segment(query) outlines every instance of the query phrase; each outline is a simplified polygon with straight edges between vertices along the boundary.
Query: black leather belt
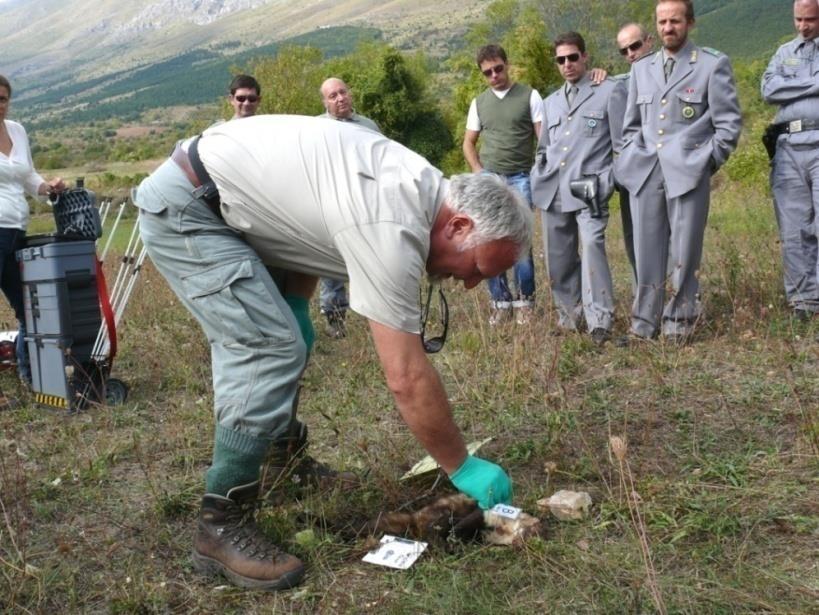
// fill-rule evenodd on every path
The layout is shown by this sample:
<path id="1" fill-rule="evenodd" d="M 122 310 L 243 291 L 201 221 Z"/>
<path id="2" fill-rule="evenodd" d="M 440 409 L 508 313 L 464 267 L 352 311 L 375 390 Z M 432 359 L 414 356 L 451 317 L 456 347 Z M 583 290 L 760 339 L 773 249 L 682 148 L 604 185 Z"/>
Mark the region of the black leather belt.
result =
<path id="1" fill-rule="evenodd" d="M 202 163 L 198 153 L 198 143 L 202 135 L 194 138 L 189 147 L 187 153 L 182 149 L 181 145 L 177 145 L 172 153 L 171 158 L 183 171 L 195 189 L 192 192 L 192 196 L 205 202 L 217 217 L 222 218 L 220 197 L 216 185 Z"/>
<path id="2" fill-rule="evenodd" d="M 787 122 L 783 122 L 772 125 L 772 131 L 776 137 L 782 134 L 794 134 L 806 131 L 815 130 L 819 129 L 819 120 L 798 119 Z"/>

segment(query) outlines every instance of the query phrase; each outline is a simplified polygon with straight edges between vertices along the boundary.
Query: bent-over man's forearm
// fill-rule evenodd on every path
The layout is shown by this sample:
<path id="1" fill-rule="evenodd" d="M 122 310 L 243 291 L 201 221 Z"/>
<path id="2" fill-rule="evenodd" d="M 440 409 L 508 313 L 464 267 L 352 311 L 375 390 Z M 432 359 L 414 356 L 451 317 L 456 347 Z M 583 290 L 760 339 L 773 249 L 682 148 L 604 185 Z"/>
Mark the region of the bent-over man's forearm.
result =
<path id="1" fill-rule="evenodd" d="M 454 420 L 446 393 L 437 372 L 424 353 L 417 335 L 398 331 L 371 321 L 371 330 L 388 385 L 393 395 L 402 418 L 418 441 L 449 475 L 465 461 L 467 453 L 462 435 Z"/>

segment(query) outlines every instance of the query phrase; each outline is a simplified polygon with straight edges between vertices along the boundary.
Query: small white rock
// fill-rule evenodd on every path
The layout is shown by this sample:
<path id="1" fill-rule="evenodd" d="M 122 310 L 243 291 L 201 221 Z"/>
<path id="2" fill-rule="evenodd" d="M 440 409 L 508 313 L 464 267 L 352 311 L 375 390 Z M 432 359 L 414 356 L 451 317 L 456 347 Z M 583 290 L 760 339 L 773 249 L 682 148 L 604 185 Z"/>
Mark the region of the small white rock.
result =
<path id="1" fill-rule="evenodd" d="M 576 492 L 565 490 L 560 490 L 552 495 L 551 497 L 542 499 L 537 502 L 539 507 L 550 510 L 553 515 L 560 520 L 575 520 L 582 519 L 587 515 L 592 502 L 590 495 L 586 492 Z"/>

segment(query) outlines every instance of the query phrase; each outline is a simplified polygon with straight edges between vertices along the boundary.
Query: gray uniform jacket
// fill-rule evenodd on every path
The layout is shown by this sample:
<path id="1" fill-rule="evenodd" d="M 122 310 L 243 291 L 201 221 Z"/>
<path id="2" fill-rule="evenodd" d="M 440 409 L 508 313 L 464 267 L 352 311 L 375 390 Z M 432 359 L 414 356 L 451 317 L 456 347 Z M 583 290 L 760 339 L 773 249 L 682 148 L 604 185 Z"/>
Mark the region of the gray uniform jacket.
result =
<path id="1" fill-rule="evenodd" d="M 577 83 L 578 91 L 570 109 L 563 86 L 544 100 L 544 113 L 536 160 L 531 175 L 533 202 L 537 207 L 548 210 L 558 193 L 562 212 L 578 211 L 587 205 L 570 194 L 569 183 L 586 175 L 597 175 L 600 202 L 605 203 L 612 194 L 614 187 L 612 170 L 613 154 L 620 151 L 623 118 L 627 91 L 622 83 L 611 79 L 594 86 L 587 76 Z"/>
<path id="2" fill-rule="evenodd" d="M 676 198 L 694 189 L 705 174 L 713 173 L 725 162 L 737 144 L 741 129 L 741 115 L 731 66 L 728 57 L 716 51 L 697 47 L 689 40 L 676 56 L 676 64 L 666 84 L 664 74 L 664 56 L 662 50 L 645 56 L 632 65 L 624 128 L 624 141 L 622 151 L 615 163 L 616 180 L 633 194 L 637 194 L 648 178 L 655 164 L 659 160 L 666 187 L 666 198 Z"/>
<path id="3" fill-rule="evenodd" d="M 817 46 L 819 39 L 805 41 L 800 36 L 779 48 L 771 60 L 763 76 L 761 89 L 764 100 L 769 103 L 779 105 L 775 122 L 780 123 L 799 119 L 819 120 L 819 50 Z M 780 137 L 794 144 L 819 144 L 819 129 L 789 135 L 785 134 Z"/>

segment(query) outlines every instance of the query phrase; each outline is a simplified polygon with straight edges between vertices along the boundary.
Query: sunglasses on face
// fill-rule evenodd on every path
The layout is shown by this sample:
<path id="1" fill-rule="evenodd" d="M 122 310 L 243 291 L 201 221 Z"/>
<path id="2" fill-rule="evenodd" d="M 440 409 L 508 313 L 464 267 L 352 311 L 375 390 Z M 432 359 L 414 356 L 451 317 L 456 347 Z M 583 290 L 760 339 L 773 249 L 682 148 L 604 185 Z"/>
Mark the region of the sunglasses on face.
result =
<path id="1" fill-rule="evenodd" d="M 428 290 L 425 306 L 422 314 L 421 331 L 420 335 L 423 348 L 426 353 L 431 354 L 439 352 L 444 346 L 446 339 L 448 330 L 449 314 L 448 305 L 444 294 L 442 288 L 438 285 L 439 306 L 441 325 L 443 330 L 441 334 L 430 338 L 426 338 L 426 330 L 429 319 L 433 290 L 433 285 L 430 284 Z"/>
<path id="2" fill-rule="evenodd" d="M 623 56 L 627 55 L 629 51 L 634 52 L 638 50 L 643 46 L 644 42 L 642 40 L 638 40 L 630 44 L 625 47 L 619 49 L 619 53 Z"/>
<path id="3" fill-rule="evenodd" d="M 483 75 L 488 78 L 492 76 L 493 74 L 497 75 L 501 73 L 505 70 L 505 64 L 499 64 L 482 71 Z"/>
<path id="4" fill-rule="evenodd" d="M 568 61 L 572 63 L 577 62 L 580 58 L 580 53 L 573 53 L 563 56 L 556 56 L 555 61 L 560 65 L 564 65 Z"/>
<path id="5" fill-rule="evenodd" d="M 242 103 L 248 102 L 251 103 L 255 103 L 259 101 L 259 97 L 255 95 L 237 95 L 233 97 L 237 102 Z"/>

